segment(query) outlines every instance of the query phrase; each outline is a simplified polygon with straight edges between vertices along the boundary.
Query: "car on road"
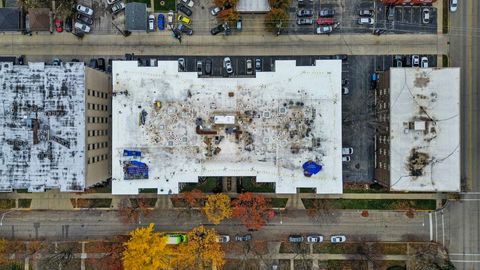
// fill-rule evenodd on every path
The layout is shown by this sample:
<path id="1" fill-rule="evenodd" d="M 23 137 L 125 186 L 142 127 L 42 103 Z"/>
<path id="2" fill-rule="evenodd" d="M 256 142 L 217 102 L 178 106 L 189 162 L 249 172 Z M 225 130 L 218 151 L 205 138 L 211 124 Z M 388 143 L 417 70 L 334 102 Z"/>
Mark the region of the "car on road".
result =
<path id="1" fill-rule="evenodd" d="M 93 10 L 89 7 L 88 7 L 78 4 L 77 6 L 76 4 L 76 9 L 78 12 L 88 16 L 92 16 L 93 14 Z"/>
<path id="2" fill-rule="evenodd" d="M 427 8 L 423 8 L 422 11 L 422 23 L 424 24 L 428 24 L 430 21 L 430 10 Z"/>
<path id="3" fill-rule="evenodd" d="M 83 23 L 77 21 L 76 23 L 75 21 L 75 26 L 74 24 L 75 29 L 79 30 L 84 33 L 89 33 L 91 30 L 90 26 L 87 25 Z"/>
<path id="4" fill-rule="evenodd" d="M 424 56 L 425 57 L 421 57 L 421 62 L 420 60 L 421 64 L 422 69 L 423 68 L 427 68 L 429 67 L 428 62 L 428 58 Z"/>
<path id="5" fill-rule="evenodd" d="M 332 236 L 331 237 L 331 243 L 342 243 L 346 241 L 346 236 L 342 235 L 334 235 Z"/>
<path id="6" fill-rule="evenodd" d="M 217 242 L 222 243 L 226 243 L 230 241 L 230 236 L 228 235 L 218 235 L 216 239 Z"/>
<path id="7" fill-rule="evenodd" d="M 255 69 L 258 73 L 258 71 L 262 71 L 262 60 L 260 58 L 256 58 L 258 59 L 255 59 Z"/>
<path id="8" fill-rule="evenodd" d="M 191 28 L 186 25 L 182 23 L 178 23 L 177 28 L 179 31 L 188 35 L 193 35 L 193 31 L 192 28 Z"/>
<path id="9" fill-rule="evenodd" d="M 252 236 L 251 234 L 241 235 L 237 234 L 236 236 L 235 234 L 235 240 L 238 241 L 248 241 L 252 240 Z"/>
<path id="10" fill-rule="evenodd" d="M 178 61 L 178 71 L 184 71 L 185 69 L 185 59 L 183 58 L 179 58 Z"/>
<path id="11" fill-rule="evenodd" d="M 126 5 L 122 2 L 118 2 L 114 4 L 111 8 L 111 10 L 112 14 L 116 14 L 120 12 L 125 9 Z"/>
<path id="12" fill-rule="evenodd" d="M 420 63 L 420 57 L 417 55 L 412 55 L 412 66 L 415 67 L 419 67 Z"/>
<path id="13" fill-rule="evenodd" d="M 223 63 L 223 65 L 225 69 L 228 74 L 232 74 L 233 73 L 233 69 L 232 65 L 231 60 L 229 57 L 225 57 Z"/>
<path id="14" fill-rule="evenodd" d="M 332 26 L 326 25 L 328 26 L 320 26 L 316 28 L 316 34 L 330 34 L 333 30 Z"/>
<path id="15" fill-rule="evenodd" d="M 93 24 L 93 20 L 92 18 L 79 13 L 78 15 L 77 13 L 76 20 L 79 21 L 88 25 L 92 25 Z"/>
<path id="16" fill-rule="evenodd" d="M 335 14 L 335 10 L 331 8 L 324 8 L 320 10 L 319 15 L 321 17 L 333 17 Z"/>
<path id="17" fill-rule="evenodd" d="M 177 19 L 178 21 L 179 22 L 189 25 L 191 24 L 191 19 L 189 17 L 182 15 L 178 15 Z"/>
<path id="18" fill-rule="evenodd" d="M 291 235 L 288 237 L 288 241 L 294 243 L 300 243 L 304 241 L 304 237 L 301 235 Z"/>
<path id="19" fill-rule="evenodd" d="M 182 3 L 187 6 L 191 8 L 194 6 L 194 2 L 191 0 L 181 0 Z"/>
<path id="20" fill-rule="evenodd" d="M 322 235 L 308 235 L 307 238 L 307 242 L 310 243 L 319 243 L 323 242 L 323 238 L 324 239 Z"/>
<path id="21" fill-rule="evenodd" d="M 247 59 L 246 62 L 246 74 L 248 75 L 252 75 L 253 73 L 253 61 L 251 59 Z"/>
<path id="22" fill-rule="evenodd" d="M 217 16 L 218 14 L 221 10 L 219 7 L 214 7 L 214 8 L 210 10 L 210 14 L 213 16 Z"/>
<path id="23" fill-rule="evenodd" d="M 212 60 L 210 59 L 206 59 L 205 64 L 205 74 L 210 75 L 212 72 Z"/>
<path id="24" fill-rule="evenodd" d="M 359 16 L 364 17 L 372 17 L 374 15 L 374 11 L 370 9 L 361 9 L 359 12 Z"/>
<path id="25" fill-rule="evenodd" d="M 318 18 L 316 22 L 319 25 L 332 25 L 336 23 L 336 22 L 335 18 Z"/>
<path id="26" fill-rule="evenodd" d="M 63 32 L 63 24 L 61 20 L 57 19 L 54 20 L 54 21 L 56 32 L 60 33 Z"/>
<path id="27" fill-rule="evenodd" d="M 177 6 L 177 10 L 182 12 L 183 13 L 188 16 L 191 16 L 192 15 L 192 11 L 186 6 L 180 3 Z"/>
<path id="28" fill-rule="evenodd" d="M 313 23 L 313 19 L 309 18 L 300 18 L 296 20 L 297 25 L 312 25 Z"/>
<path id="29" fill-rule="evenodd" d="M 368 24 L 369 25 L 373 25 L 374 23 L 374 19 L 369 17 L 362 17 L 357 20 L 357 24 L 362 25 Z"/>
<path id="30" fill-rule="evenodd" d="M 343 147 L 342 150 L 342 155 L 349 155 L 353 154 L 353 148 L 351 147 Z"/>
<path id="31" fill-rule="evenodd" d="M 452 12 L 456 12 L 458 5 L 458 0 L 451 0 L 449 1 L 450 11 Z"/>
<path id="32" fill-rule="evenodd" d="M 212 35 L 216 35 L 220 33 L 225 31 L 225 29 L 223 25 L 221 24 L 219 25 L 218 25 L 210 30 L 210 32 Z"/>
<path id="33" fill-rule="evenodd" d="M 342 161 L 345 162 L 350 162 L 351 160 L 350 156 L 342 156 Z"/>
<path id="34" fill-rule="evenodd" d="M 151 13 L 148 17 L 148 31 L 151 32 L 155 31 L 155 16 L 152 14 Z"/>
<path id="35" fill-rule="evenodd" d="M 160 30 L 164 30 L 165 22 L 165 18 L 164 14 L 159 14 L 158 17 L 157 21 L 158 29 Z"/>
<path id="36" fill-rule="evenodd" d="M 301 9 L 297 10 L 297 14 L 296 12 L 297 17 L 312 17 L 313 15 L 313 9 Z"/>

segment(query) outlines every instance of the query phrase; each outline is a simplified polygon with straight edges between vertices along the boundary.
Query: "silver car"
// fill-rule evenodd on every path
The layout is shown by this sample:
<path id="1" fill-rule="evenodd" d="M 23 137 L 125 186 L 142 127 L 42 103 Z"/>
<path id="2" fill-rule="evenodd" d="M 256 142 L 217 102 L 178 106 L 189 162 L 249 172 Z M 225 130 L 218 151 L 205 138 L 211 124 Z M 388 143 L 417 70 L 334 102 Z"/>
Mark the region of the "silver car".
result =
<path id="1" fill-rule="evenodd" d="M 78 12 L 88 16 L 92 16 L 93 14 L 93 10 L 91 8 L 81 5 L 76 5 L 76 9 Z"/>
<path id="2" fill-rule="evenodd" d="M 83 23 L 76 21 L 78 22 L 75 22 L 74 28 L 81 31 L 81 32 L 88 33 L 89 33 L 91 29 L 90 26 L 87 25 Z"/>
<path id="3" fill-rule="evenodd" d="M 334 235 L 332 236 L 331 237 L 331 243 L 342 243 L 346 241 L 346 236 L 342 235 Z"/>
<path id="4" fill-rule="evenodd" d="M 225 57 L 223 63 L 223 65 L 225 69 L 228 74 L 232 74 L 233 72 L 233 68 L 231 63 L 231 59 L 229 57 Z"/>

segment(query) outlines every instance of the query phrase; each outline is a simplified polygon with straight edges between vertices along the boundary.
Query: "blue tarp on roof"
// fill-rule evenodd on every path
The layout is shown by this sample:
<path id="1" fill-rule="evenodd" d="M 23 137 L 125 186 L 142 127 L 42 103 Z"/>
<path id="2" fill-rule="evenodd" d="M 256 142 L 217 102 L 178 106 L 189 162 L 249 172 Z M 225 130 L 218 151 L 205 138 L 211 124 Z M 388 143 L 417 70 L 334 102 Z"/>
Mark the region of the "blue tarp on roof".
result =
<path id="1" fill-rule="evenodd" d="M 312 161 L 308 161 L 304 163 L 302 167 L 303 167 L 305 176 L 310 176 L 314 174 L 316 174 L 321 171 L 322 167 L 322 166 Z"/>

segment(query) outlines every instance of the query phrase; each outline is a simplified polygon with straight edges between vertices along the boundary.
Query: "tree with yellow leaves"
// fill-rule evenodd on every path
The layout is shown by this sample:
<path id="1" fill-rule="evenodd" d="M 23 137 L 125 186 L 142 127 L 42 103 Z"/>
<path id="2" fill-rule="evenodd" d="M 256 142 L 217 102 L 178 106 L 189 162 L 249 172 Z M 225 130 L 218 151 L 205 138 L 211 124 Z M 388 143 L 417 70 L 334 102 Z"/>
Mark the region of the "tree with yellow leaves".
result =
<path id="1" fill-rule="evenodd" d="M 130 239 L 125 244 L 125 250 L 123 254 L 123 260 L 124 268 L 130 270 L 148 270 L 171 269 L 171 263 L 176 254 L 176 253 L 172 248 L 167 245 L 167 238 L 153 231 L 153 224 L 151 224 L 145 228 L 138 228 L 130 233 Z"/>
<path id="2" fill-rule="evenodd" d="M 187 234 L 188 242 L 182 244 L 177 247 L 178 252 L 182 255 L 178 257 L 175 263 L 175 269 L 187 270 L 199 270 L 210 269 L 215 264 L 216 269 L 220 269 L 225 265 L 224 256 L 224 252 L 219 242 L 217 241 L 218 235 L 214 229 L 207 229 L 202 226 L 200 226 L 193 229 Z"/>
<path id="3" fill-rule="evenodd" d="M 224 194 L 214 194 L 208 196 L 206 204 L 203 208 L 203 212 L 204 212 L 208 220 L 214 224 L 218 225 L 223 220 L 231 217 L 232 211 L 230 201 L 230 197 Z"/>

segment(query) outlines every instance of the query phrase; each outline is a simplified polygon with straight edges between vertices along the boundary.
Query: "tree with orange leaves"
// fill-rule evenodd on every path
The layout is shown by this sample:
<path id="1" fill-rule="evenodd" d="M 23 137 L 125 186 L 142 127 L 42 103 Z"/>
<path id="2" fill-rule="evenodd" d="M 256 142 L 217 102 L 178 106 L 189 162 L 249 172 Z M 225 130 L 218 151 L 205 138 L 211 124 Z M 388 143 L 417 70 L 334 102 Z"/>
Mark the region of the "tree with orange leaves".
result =
<path id="1" fill-rule="evenodd" d="M 201 191 L 197 189 L 193 189 L 195 190 L 184 192 L 182 192 L 174 196 L 173 196 L 172 200 L 175 202 L 176 206 L 184 207 L 183 208 L 184 211 L 178 213 L 183 213 L 187 214 L 188 217 L 192 216 L 193 212 L 194 209 L 202 207 L 204 202 L 205 194 Z"/>
<path id="2" fill-rule="evenodd" d="M 232 213 L 231 205 L 230 201 L 230 197 L 224 194 L 214 194 L 208 196 L 203 210 L 208 220 L 214 224 L 218 225 L 223 220 L 231 217 Z"/>
<path id="3" fill-rule="evenodd" d="M 233 201 L 233 209 L 232 213 L 234 217 L 239 218 L 246 228 L 250 230 L 257 230 L 264 226 L 268 221 L 274 217 L 274 211 L 272 210 L 270 202 L 263 196 L 259 195 L 254 195 L 249 192 L 240 194 L 238 198 Z"/>
<path id="4" fill-rule="evenodd" d="M 217 16 L 218 18 L 224 22 L 228 22 L 232 23 L 236 22 L 239 18 L 239 14 L 235 9 L 231 8 L 227 9 L 225 9 L 219 12 L 219 13 Z"/>
<path id="5" fill-rule="evenodd" d="M 140 215 L 147 216 L 149 215 L 151 211 L 147 203 L 146 198 L 139 198 L 133 203 L 130 199 L 124 198 L 119 202 L 118 207 L 118 214 L 122 223 L 127 224 L 132 223 L 136 223 L 139 221 Z"/>

